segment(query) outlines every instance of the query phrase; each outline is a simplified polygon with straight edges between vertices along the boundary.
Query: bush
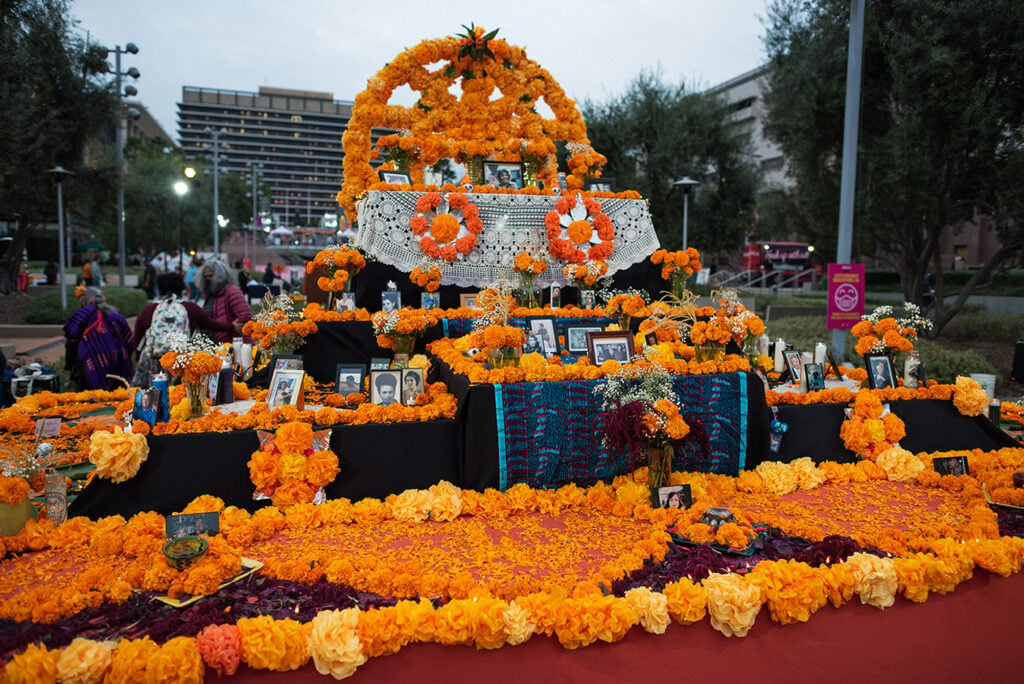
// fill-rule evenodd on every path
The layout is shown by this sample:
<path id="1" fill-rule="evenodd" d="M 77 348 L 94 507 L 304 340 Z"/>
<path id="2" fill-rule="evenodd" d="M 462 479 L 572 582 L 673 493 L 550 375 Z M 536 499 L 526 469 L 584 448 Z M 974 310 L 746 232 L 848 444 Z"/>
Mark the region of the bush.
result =
<path id="1" fill-rule="evenodd" d="M 1018 340 L 1024 340 L 1024 315 L 1010 316 L 996 316 L 974 313 L 960 313 L 949 322 L 941 331 L 941 337 L 963 342 L 982 341 L 1014 345 Z"/>
<path id="2" fill-rule="evenodd" d="M 955 382 L 957 376 L 968 376 L 973 373 L 985 373 L 999 376 L 994 367 L 988 360 L 974 352 L 968 351 L 956 351 L 945 348 L 938 344 L 927 340 L 919 340 L 918 347 L 927 378 L 946 384 L 951 384 Z"/>
<path id="3" fill-rule="evenodd" d="M 72 289 L 68 288 L 68 310 L 64 311 L 60 305 L 60 294 L 58 289 L 46 293 L 33 300 L 31 307 L 25 316 L 25 322 L 29 324 L 64 324 L 71 312 L 80 307 Z M 117 287 L 105 287 L 103 291 L 109 303 L 127 318 L 137 315 L 148 301 L 145 292 L 139 288 Z"/>

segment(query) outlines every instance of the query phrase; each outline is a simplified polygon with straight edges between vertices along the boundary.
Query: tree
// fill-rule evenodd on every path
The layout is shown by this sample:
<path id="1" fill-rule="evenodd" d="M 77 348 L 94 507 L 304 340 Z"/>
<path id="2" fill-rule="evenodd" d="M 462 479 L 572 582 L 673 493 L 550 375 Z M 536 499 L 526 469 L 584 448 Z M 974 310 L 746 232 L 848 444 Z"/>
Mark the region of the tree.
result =
<path id="1" fill-rule="evenodd" d="M 16 216 L 18 227 L 11 245 L 0 263 L 0 293 L 12 291 L 22 251 L 38 225 L 56 214 L 55 181 L 46 170 L 59 165 L 76 173 L 80 168 L 85 141 L 111 119 L 116 100 L 108 87 L 95 81 L 92 76 L 103 59 L 99 52 L 86 46 L 71 34 L 73 24 L 65 0 L 7 0 L 0 15 L 0 172 L 0 211 Z M 72 177 L 65 186 L 67 198 L 74 197 L 78 177 Z"/>
<path id="2" fill-rule="evenodd" d="M 981 3 L 949 3 L 938 0 L 893 0 L 868 3 L 865 20 L 854 253 L 889 260 L 899 272 L 905 299 L 920 303 L 927 272 L 936 275 L 935 304 L 931 312 L 936 333 L 961 310 L 970 293 L 989 280 L 993 271 L 1019 257 L 1024 246 L 1024 222 L 1020 213 L 1022 150 L 1024 127 L 1024 6 L 1010 0 Z M 797 187 L 789 198 L 818 246 L 834 251 L 838 211 L 849 8 L 848 0 L 778 0 L 770 7 L 766 45 L 772 67 L 771 90 L 767 97 L 767 132 L 783 148 Z M 979 268 L 951 305 L 944 304 L 941 252 L 942 231 L 984 216 L 989 230 L 998 231 L 1002 247 Z"/>
<path id="3" fill-rule="evenodd" d="M 726 103 L 707 95 L 687 92 L 684 86 L 666 86 L 657 74 L 643 72 L 632 81 L 624 95 L 603 104 L 585 102 L 582 108 L 593 147 L 609 159 L 603 174 L 615 178 L 618 188 L 636 190 L 649 200 L 656 230 L 663 246 L 680 247 L 684 191 L 671 182 L 686 176 L 704 181 L 698 198 L 690 197 L 688 243 L 704 251 L 713 252 L 738 249 L 749 226 L 757 187 L 756 175 L 746 155 L 747 140 L 729 125 Z"/>

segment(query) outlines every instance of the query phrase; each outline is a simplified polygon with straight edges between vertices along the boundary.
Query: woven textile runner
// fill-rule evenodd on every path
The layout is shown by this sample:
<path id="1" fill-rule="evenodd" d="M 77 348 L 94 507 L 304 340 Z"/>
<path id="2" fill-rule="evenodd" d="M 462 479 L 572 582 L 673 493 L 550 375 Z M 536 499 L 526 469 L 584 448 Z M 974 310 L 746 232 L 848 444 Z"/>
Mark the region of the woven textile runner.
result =
<path id="1" fill-rule="evenodd" d="M 561 338 L 566 339 L 568 327 L 588 326 L 599 327 L 603 329 L 615 321 L 611 318 L 605 317 L 586 318 L 576 317 L 554 317 L 555 334 Z M 452 338 L 461 337 L 472 332 L 475 319 L 467 318 L 457 318 L 449 319 L 442 320 L 444 336 Z M 508 325 L 528 330 L 526 317 L 510 317 L 507 322 Z"/>
<path id="2" fill-rule="evenodd" d="M 629 472 L 631 468 L 629 453 L 609 451 L 602 443 L 603 427 L 599 398 L 592 391 L 605 381 L 574 380 L 554 383 L 528 382 L 495 386 L 496 419 L 498 429 L 499 479 L 502 490 L 523 481 L 533 487 L 555 487 L 574 482 L 583 484 Z M 746 375 L 741 373 L 691 376 L 677 376 L 674 380 L 675 389 L 683 403 L 683 411 L 694 432 L 675 453 L 673 469 L 736 474 L 745 462 L 747 420 Z"/>

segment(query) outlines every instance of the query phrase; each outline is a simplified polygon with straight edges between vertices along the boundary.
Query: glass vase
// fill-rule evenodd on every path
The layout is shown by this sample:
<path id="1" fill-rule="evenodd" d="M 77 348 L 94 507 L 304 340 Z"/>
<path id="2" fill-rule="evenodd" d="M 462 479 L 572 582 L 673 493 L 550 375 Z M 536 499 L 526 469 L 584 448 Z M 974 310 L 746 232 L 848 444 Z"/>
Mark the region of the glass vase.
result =
<path id="1" fill-rule="evenodd" d="M 618 326 L 621 331 L 630 332 L 631 317 L 629 314 L 621 313 L 617 316 L 618 320 Z"/>
<path id="2" fill-rule="evenodd" d="M 674 449 L 672 445 L 664 445 L 652 444 L 648 446 L 648 485 L 652 488 L 658 488 L 666 485 L 670 483 L 673 455 L 674 457 Z"/>
<path id="3" fill-rule="evenodd" d="M 760 353 L 757 338 L 749 334 L 745 339 L 743 345 L 742 352 L 749 362 L 751 370 L 755 369 L 759 364 Z"/>
<path id="4" fill-rule="evenodd" d="M 401 354 L 412 355 L 415 344 L 415 336 L 411 335 L 399 335 L 397 334 L 393 336 L 394 354 Z"/>
<path id="5" fill-rule="evenodd" d="M 207 398 L 210 379 L 211 375 L 204 375 L 195 380 L 183 379 L 183 383 L 185 394 L 189 404 L 190 417 L 194 418 L 203 416 L 205 409 L 205 402 Z"/>
<path id="6" fill-rule="evenodd" d="M 521 348 L 501 347 L 501 348 L 488 350 L 488 358 L 491 369 L 498 369 L 517 366 L 519 358 L 521 354 Z"/>
<path id="7" fill-rule="evenodd" d="M 725 356 L 725 344 L 714 342 L 706 342 L 702 344 L 695 345 L 695 360 L 699 362 L 714 361 L 718 362 L 723 360 Z"/>
<path id="8" fill-rule="evenodd" d="M 687 290 L 687 281 L 688 275 L 682 268 L 677 268 L 672 272 L 671 281 L 671 288 L 672 296 L 676 299 L 681 299 Z"/>
<path id="9" fill-rule="evenodd" d="M 0 503 L 0 536 L 13 536 L 22 530 L 28 520 L 36 517 L 36 509 L 27 498 L 14 505 Z"/>
<path id="10" fill-rule="evenodd" d="M 469 176 L 471 183 L 477 185 L 482 185 L 484 180 L 483 167 L 483 156 L 477 155 L 472 155 L 466 161 L 467 173 Z"/>

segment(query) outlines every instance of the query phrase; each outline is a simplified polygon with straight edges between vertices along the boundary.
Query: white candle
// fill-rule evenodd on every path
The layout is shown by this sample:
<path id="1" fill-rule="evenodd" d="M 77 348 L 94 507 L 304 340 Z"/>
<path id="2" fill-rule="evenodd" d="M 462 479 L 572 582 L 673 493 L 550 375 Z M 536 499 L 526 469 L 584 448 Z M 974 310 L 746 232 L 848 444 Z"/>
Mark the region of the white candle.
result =
<path id="1" fill-rule="evenodd" d="M 826 361 L 826 345 L 822 342 L 818 342 L 815 346 L 813 360 L 814 363 L 823 365 Z"/>
<path id="2" fill-rule="evenodd" d="M 782 338 L 778 338 L 776 342 L 774 361 L 774 370 L 780 372 L 784 367 L 784 358 L 783 353 L 786 347 L 786 343 Z"/>

